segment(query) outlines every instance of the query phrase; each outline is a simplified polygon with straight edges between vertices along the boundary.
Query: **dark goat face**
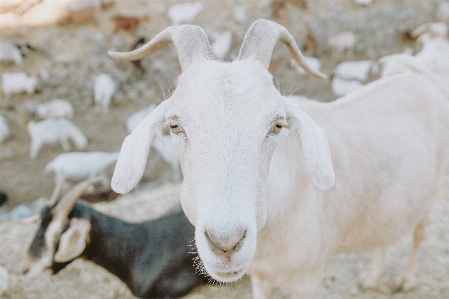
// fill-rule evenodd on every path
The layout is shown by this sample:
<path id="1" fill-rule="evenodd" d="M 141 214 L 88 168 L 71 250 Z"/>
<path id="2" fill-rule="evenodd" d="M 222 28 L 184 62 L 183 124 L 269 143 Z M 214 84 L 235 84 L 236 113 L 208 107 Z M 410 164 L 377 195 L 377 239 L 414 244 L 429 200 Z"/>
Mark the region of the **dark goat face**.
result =
<path id="1" fill-rule="evenodd" d="M 84 251 L 86 244 L 87 236 L 90 230 L 90 222 L 85 219 L 72 218 L 69 223 L 69 219 L 61 219 L 53 216 L 52 211 L 50 207 L 45 207 L 41 212 L 41 223 L 30 245 L 27 258 L 24 264 L 24 270 L 25 278 L 29 279 L 34 278 L 43 272 L 49 270 L 53 275 L 61 270 Z"/>

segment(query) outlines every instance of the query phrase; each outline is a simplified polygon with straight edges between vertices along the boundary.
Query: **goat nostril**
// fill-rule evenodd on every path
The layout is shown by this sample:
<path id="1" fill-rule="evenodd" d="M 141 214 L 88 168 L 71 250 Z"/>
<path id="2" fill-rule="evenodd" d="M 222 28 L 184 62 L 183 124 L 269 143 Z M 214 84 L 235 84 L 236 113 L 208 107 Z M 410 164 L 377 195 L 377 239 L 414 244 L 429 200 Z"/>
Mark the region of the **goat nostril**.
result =
<path id="1" fill-rule="evenodd" d="M 218 250 L 222 254 L 230 254 L 240 249 L 244 240 L 246 236 L 246 230 L 242 231 L 236 231 L 235 233 L 225 236 L 221 236 L 207 230 L 204 233 L 207 240 L 210 246 L 214 250 Z"/>

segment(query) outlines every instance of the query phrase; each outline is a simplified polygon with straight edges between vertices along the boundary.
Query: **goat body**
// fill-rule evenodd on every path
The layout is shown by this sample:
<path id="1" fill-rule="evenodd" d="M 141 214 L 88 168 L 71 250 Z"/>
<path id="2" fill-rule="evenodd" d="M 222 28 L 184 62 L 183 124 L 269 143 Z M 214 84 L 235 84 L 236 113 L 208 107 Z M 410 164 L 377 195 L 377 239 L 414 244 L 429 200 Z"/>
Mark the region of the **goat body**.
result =
<path id="1" fill-rule="evenodd" d="M 27 74 L 19 72 L 6 72 L 8 73 L 3 73 L 2 78 L 2 85 L 3 91 L 6 96 L 16 93 L 20 93 L 25 92 L 29 94 L 34 93 L 36 85 L 38 81 L 37 77 L 33 76 L 28 76 Z"/>
<path id="2" fill-rule="evenodd" d="M 91 224 L 83 252 L 74 258 L 80 257 L 94 262 L 116 276 L 126 284 L 134 295 L 140 298 L 177 298 L 186 294 L 196 287 L 208 283 L 208 277 L 197 275 L 193 266 L 194 255 L 189 251 L 189 244 L 192 240 L 194 235 L 194 227 L 189 223 L 182 210 L 170 213 L 155 220 L 139 223 L 129 223 L 101 213 L 97 211 L 84 201 L 79 201 L 70 213 L 68 217 L 72 226 L 74 220 L 86 220 Z M 41 212 L 41 224 L 29 248 L 28 255 L 31 263 L 25 277 L 31 278 L 38 275 L 47 268 L 53 270 L 54 275 L 70 263 L 74 259 L 61 263 L 56 262 L 53 258 L 56 248 L 59 238 L 63 239 L 64 231 L 56 239 L 53 248 L 44 247 L 46 235 L 50 233 L 49 225 L 53 217 L 50 207 L 45 207 Z M 50 251 L 50 259 L 44 260 Z"/>
<path id="3" fill-rule="evenodd" d="M 70 150 L 69 139 L 70 139 L 74 142 L 77 148 L 82 149 L 87 146 L 87 139 L 78 127 L 68 120 L 62 118 L 60 119 L 49 119 L 38 122 L 32 121 L 28 123 L 28 132 L 31 139 L 30 158 L 35 159 L 42 146 L 47 143 L 60 143 L 64 151 Z"/>
<path id="4" fill-rule="evenodd" d="M 73 118 L 73 106 L 69 101 L 61 99 L 56 99 L 45 103 L 39 104 L 36 109 L 37 115 L 41 118 Z"/>
<path id="5" fill-rule="evenodd" d="M 444 171 L 449 161 L 449 98 L 431 76 L 417 72 L 395 75 L 371 83 L 330 104 L 303 100 L 297 104 L 280 94 L 273 84 L 273 79 L 268 69 L 274 47 L 278 40 L 282 42 L 298 64 L 315 77 L 325 77 L 307 65 L 293 38 L 283 26 L 267 20 L 257 20 L 248 30 L 237 58 L 232 63 L 221 63 L 210 54 L 206 34 L 197 26 L 170 27 L 157 35 L 142 50 L 128 53 L 109 52 L 111 56 L 122 59 L 139 59 L 154 52 L 171 39 L 177 48 L 182 71 L 176 88 L 171 97 L 160 104 L 124 141 L 112 180 L 112 189 L 121 194 L 130 191 L 140 179 L 145 168 L 148 150 L 155 138 L 168 126 L 180 158 L 184 179 L 181 194 L 182 207 L 191 223 L 195 226 L 195 242 L 204 267 L 211 277 L 222 282 L 232 282 L 250 273 L 254 299 L 271 299 L 277 287 L 289 290 L 292 299 L 312 298 L 321 280 L 327 258 L 333 254 L 383 248 L 407 233 L 414 231 L 415 237 L 411 258 L 397 284 L 404 289 L 411 288 L 416 270 L 417 256 L 432 203 L 436 200 Z M 383 260 L 375 260 L 375 266 L 364 281 L 367 287 L 378 281 Z"/>
<path id="6" fill-rule="evenodd" d="M 22 64 L 23 58 L 22 60 L 22 55 L 20 51 L 15 45 L 7 43 L 0 43 L 0 61 L 12 61 L 19 65 Z"/>
<path id="7" fill-rule="evenodd" d="M 60 181 L 64 181 L 67 179 L 76 180 L 80 180 L 99 175 L 103 175 L 105 181 L 107 180 L 104 173 L 107 167 L 116 162 L 118 156 L 118 152 L 101 152 L 95 151 L 93 152 L 73 152 L 60 154 L 53 160 L 47 163 L 45 167 L 45 172 L 48 173 L 52 171 L 56 174 L 55 178 L 56 184 Z"/>
<path id="8" fill-rule="evenodd" d="M 103 73 L 97 76 L 94 83 L 94 98 L 95 108 L 97 112 L 101 111 L 104 113 L 109 113 L 109 106 L 112 98 L 115 92 L 116 87 L 113 81 L 109 75 Z"/>

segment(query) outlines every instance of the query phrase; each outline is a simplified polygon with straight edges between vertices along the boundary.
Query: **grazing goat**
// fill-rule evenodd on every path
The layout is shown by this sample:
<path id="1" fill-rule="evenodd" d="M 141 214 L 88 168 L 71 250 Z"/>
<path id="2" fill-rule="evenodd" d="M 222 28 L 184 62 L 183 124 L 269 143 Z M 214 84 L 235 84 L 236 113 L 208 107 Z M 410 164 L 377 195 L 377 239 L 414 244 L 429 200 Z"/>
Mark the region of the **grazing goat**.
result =
<path id="1" fill-rule="evenodd" d="M 39 275 L 45 270 L 50 269 L 54 275 L 75 259 L 84 258 L 97 264 L 116 276 L 123 281 L 134 295 L 140 298 L 178 298 L 185 295 L 197 286 L 207 284 L 209 278 L 195 273 L 193 262 L 194 255 L 189 251 L 189 243 L 194 239 L 194 228 L 189 222 L 181 209 L 171 212 L 155 220 L 138 223 L 129 223 L 96 211 L 92 206 L 84 201 L 77 202 L 79 197 L 96 179 L 91 179 L 82 182 L 73 187 L 53 206 L 45 206 L 40 212 L 40 225 L 30 245 L 28 252 L 28 257 L 25 263 L 25 278 L 31 279 Z"/>
<path id="2" fill-rule="evenodd" d="M 352 57 L 354 53 L 354 49 L 356 41 L 356 37 L 353 32 L 349 31 L 345 31 L 338 34 L 329 37 L 328 42 L 331 48 L 332 52 L 332 58 L 334 61 L 338 61 L 342 60 L 346 57 Z"/>
<path id="3" fill-rule="evenodd" d="M 2 74 L 2 86 L 4 94 L 8 96 L 12 94 L 25 92 L 31 94 L 35 92 L 35 88 L 38 81 L 38 78 L 35 76 L 28 76 L 27 74 L 19 72 L 7 72 Z"/>
<path id="4" fill-rule="evenodd" d="M 237 281 L 247 272 L 251 277 L 254 299 L 272 298 L 275 288 L 286 289 L 294 299 L 313 298 L 322 277 L 327 258 L 333 254 L 382 248 L 395 242 L 404 234 L 415 231 L 415 238 L 411 258 L 398 282 L 400 287 L 407 289 L 413 285 L 418 253 L 431 206 L 438 196 L 438 188 L 449 157 L 449 99 L 432 79 L 422 74 L 403 74 L 380 79 L 334 102 L 322 103 L 311 101 L 292 102 L 281 95 L 274 85 L 272 76 L 267 70 L 275 43 L 280 40 L 299 65 L 309 73 L 321 79 L 325 76 L 308 68 L 293 37 L 283 26 L 267 20 L 258 20 L 248 29 L 238 56 L 233 62 L 226 63 L 213 59 L 204 30 L 197 26 L 188 25 L 166 28 L 143 47 L 128 53 L 108 52 L 111 57 L 125 60 L 140 59 L 160 49 L 172 40 L 177 50 L 182 70 L 177 87 L 170 98 L 164 101 L 124 140 L 112 179 L 112 189 L 119 193 L 129 192 L 139 181 L 145 168 L 148 150 L 154 139 L 166 129 L 170 130 L 180 158 L 184 179 L 181 194 L 182 208 L 195 228 L 196 247 L 205 269 L 212 278 L 224 282 Z M 377 282 L 383 260 L 375 257 L 373 270 L 365 277 L 365 286 Z"/>
<path id="5" fill-rule="evenodd" d="M 94 84 L 94 97 L 95 111 L 98 112 L 109 113 L 109 106 L 116 89 L 115 85 L 113 81 L 109 75 L 103 73 L 98 75 L 95 79 Z"/>
<path id="6" fill-rule="evenodd" d="M 81 180 L 87 178 L 98 176 L 102 177 L 102 182 L 105 186 L 109 184 L 109 181 L 106 176 L 105 172 L 108 167 L 117 161 L 119 152 L 104 152 L 95 151 L 91 152 L 73 152 L 60 154 L 54 159 L 46 164 L 44 171 L 46 173 L 55 172 L 55 191 L 50 201 L 51 202 L 57 199 L 67 179 L 68 180 Z"/>
<path id="7" fill-rule="evenodd" d="M 54 99 L 54 100 L 44 103 L 37 105 L 36 112 L 39 117 L 44 119 L 53 118 L 73 118 L 73 106 L 69 101 L 61 99 Z"/>
<path id="8" fill-rule="evenodd" d="M 87 145 L 87 139 L 79 128 L 70 121 L 61 117 L 60 119 L 49 119 L 38 122 L 32 121 L 28 123 L 27 129 L 31 139 L 30 154 L 30 159 L 35 159 L 42 145 L 49 143 L 55 143 L 59 142 L 64 151 L 70 150 L 69 139 L 71 139 L 78 149 L 84 149 Z"/>

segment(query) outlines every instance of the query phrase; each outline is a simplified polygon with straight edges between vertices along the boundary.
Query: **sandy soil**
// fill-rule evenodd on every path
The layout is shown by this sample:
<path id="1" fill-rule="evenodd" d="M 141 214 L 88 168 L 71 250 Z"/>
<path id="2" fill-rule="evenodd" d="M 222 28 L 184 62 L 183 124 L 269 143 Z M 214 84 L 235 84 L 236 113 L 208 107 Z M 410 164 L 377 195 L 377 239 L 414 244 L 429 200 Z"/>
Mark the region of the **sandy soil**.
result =
<path id="1" fill-rule="evenodd" d="M 37 93 L 31 95 L 23 94 L 6 97 L 0 92 L 0 114 L 7 117 L 12 137 L 0 144 L 0 189 L 8 193 L 11 207 L 20 203 L 29 202 L 43 196 L 49 196 L 53 189 L 53 175 L 43 175 L 44 165 L 63 151 L 59 145 L 43 147 L 35 161 L 28 158 L 30 141 L 26 129 L 27 121 L 35 119 L 27 107 L 56 98 L 71 100 L 75 108 L 74 122 L 88 136 L 89 144 L 86 150 L 114 151 L 119 149 L 126 134 L 125 119 L 132 113 L 152 103 L 158 103 L 168 96 L 172 85 L 180 71 L 175 51 L 171 47 L 142 61 L 145 73 L 140 75 L 131 64 L 112 60 L 105 54 L 108 49 L 126 50 L 141 36 L 150 38 L 171 24 L 164 11 L 170 4 L 181 1 L 134 1 L 119 1 L 111 8 L 103 10 L 97 23 L 75 27 L 71 25 L 57 26 L 49 24 L 34 27 L 18 26 L 1 28 L 0 42 L 28 43 L 38 50 L 28 52 L 21 66 L 0 62 L 0 73 L 8 71 L 24 71 L 37 74 L 43 67 L 48 73 L 48 78 L 39 83 Z M 421 255 L 416 288 L 408 292 L 392 293 L 390 287 L 404 265 L 411 247 L 411 239 L 409 235 L 389 251 L 386 272 L 379 291 L 362 291 L 357 286 L 359 274 L 369 261 L 370 253 L 363 253 L 338 256 L 330 259 L 318 298 L 359 298 L 368 299 L 401 298 L 436 299 L 449 298 L 449 175 L 447 175 L 445 190 L 432 212 L 432 223 L 427 230 L 428 234 Z M 0 298 L 133 298 L 126 287 L 115 277 L 90 262 L 77 260 L 56 276 L 43 276 L 32 282 L 23 282 L 20 277 L 20 264 L 36 226 L 28 223 L 8 222 L 0 224 L 0 264 L 10 272 L 10 288 Z M 355 8 L 352 1 L 335 1 L 332 5 L 325 1 L 309 1 L 309 11 L 290 6 L 285 18 L 278 20 L 290 30 L 300 43 L 304 20 L 312 21 L 311 27 L 318 26 L 313 20 L 332 19 L 322 31 L 315 31 L 319 43 L 316 56 L 322 61 L 324 73 L 331 75 L 336 63 L 329 58 L 329 51 L 323 39 L 326 33 L 352 28 L 367 26 L 363 20 L 369 9 L 376 12 L 405 3 L 409 9 L 396 29 L 413 28 L 424 21 L 433 21 L 434 12 L 427 1 L 379 1 L 370 8 Z M 98 209 L 121 217 L 135 220 L 156 217 L 177 203 L 179 185 L 168 184 L 150 194 L 138 195 L 131 200 L 125 197 L 113 205 L 97 205 Z M 285 61 L 272 71 L 282 92 L 303 95 L 322 101 L 331 101 L 335 99 L 330 89 L 330 82 L 299 75 L 289 66 L 287 52 L 280 46 L 276 46 L 272 60 L 284 57 Z M 405 46 L 386 39 L 384 43 L 377 42 L 391 26 L 389 22 L 395 17 L 387 13 L 384 21 L 371 18 L 372 24 L 381 24 L 385 30 L 380 33 L 361 33 L 364 38 L 353 59 L 374 58 L 401 50 Z M 101 72 L 108 72 L 119 87 L 109 115 L 94 114 L 92 104 L 93 97 L 92 79 Z M 229 1 L 206 1 L 206 6 L 195 22 L 203 27 L 209 35 L 227 28 L 230 14 Z M 228 286 L 211 286 L 199 288 L 185 299 L 251 298 L 249 279 L 245 278 L 239 284 Z M 235 1 L 246 5 L 248 14 L 248 21 L 238 25 L 229 58 L 236 55 L 245 31 L 254 19 L 271 17 L 269 8 L 260 9 L 259 3 L 254 1 Z M 165 184 L 171 178 L 168 166 L 152 153 L 152 158 L 143 180 L 155 186 Z M 116 14 L 139 16 L 148 15 L 150 19 L 142 23 L 135 32 L 114 31 L 110 17 Z M 57 55 L 73 54 L 74 61 L 57 62 Z M 371 40 L 378 45 L 371 52 Z M 346 13 L 354 17 L 354 24 L 350 26 L 351 20 Z M 416 16 L 415 20 L 406 16 Z"/>

